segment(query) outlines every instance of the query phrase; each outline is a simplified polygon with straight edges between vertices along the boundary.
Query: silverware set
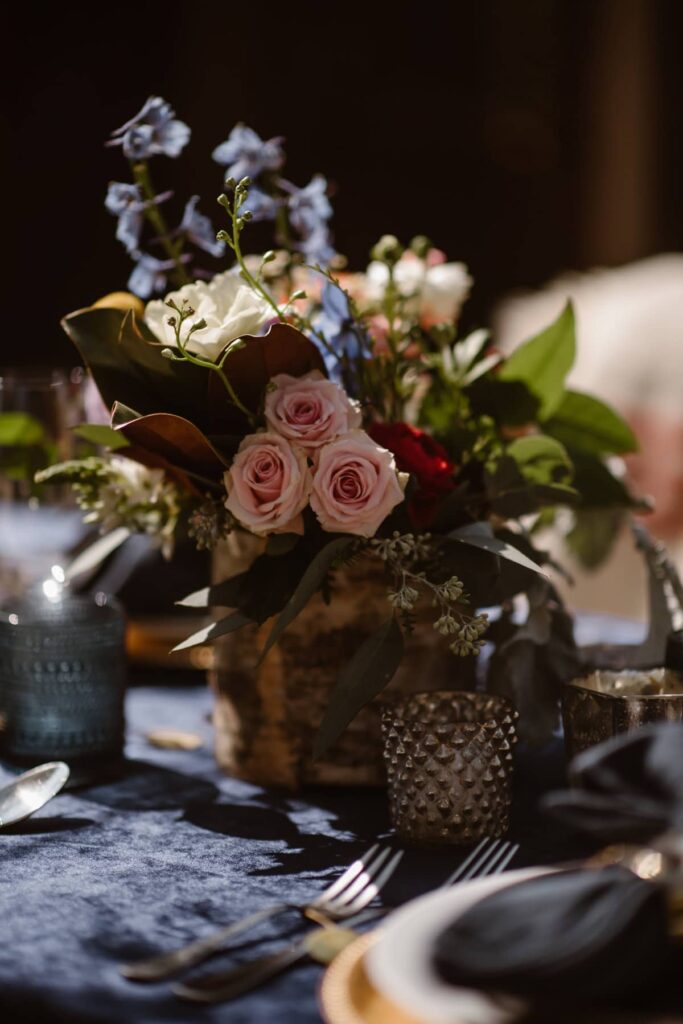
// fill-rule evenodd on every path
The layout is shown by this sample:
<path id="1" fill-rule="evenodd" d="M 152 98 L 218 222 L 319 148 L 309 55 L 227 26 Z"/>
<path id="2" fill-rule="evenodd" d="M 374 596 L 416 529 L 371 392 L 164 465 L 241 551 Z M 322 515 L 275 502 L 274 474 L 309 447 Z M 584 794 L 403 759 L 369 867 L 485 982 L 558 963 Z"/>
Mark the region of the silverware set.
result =
<path id="1" fill-rule="evenodd" d="M 207 936 L 175 950 L 120 967 L 121 974 L 128 979 L 143 982 L 163 981 L 198 965 L 222 949 L 232 940 L 260 924 L 285 912 L 295 911 L 317 927 L 302 938 L 286 944 L 274 952 L 188 982 L 173 985 L 172 990 L 179 998 L 201 1003 L 227 1002 L 259 986 L 297 962 L 310 956 L 320 960 L 331 959 L 334 954 L 357 935 L 352 928 L 386 913 L 375 901 L 400 863 L 403 853 L 375 844 L 319 895 L 304 904 L 280 903 L 255 912 Z M 484 839 L 469 854 L 442 885 L 446 887 L 504 871 L 517 852 L 519 846 L 508 841 Z"/>

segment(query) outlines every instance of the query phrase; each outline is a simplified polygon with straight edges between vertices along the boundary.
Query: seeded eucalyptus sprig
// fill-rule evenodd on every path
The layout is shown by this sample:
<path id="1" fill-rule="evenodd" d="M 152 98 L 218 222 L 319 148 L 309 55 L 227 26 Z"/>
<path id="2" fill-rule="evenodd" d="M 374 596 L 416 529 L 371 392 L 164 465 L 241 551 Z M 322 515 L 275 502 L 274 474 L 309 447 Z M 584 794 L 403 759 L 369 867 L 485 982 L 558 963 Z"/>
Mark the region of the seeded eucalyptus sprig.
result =
<path id="1" fill-rule="evenodd" d="M 400 535 L 397 530 L 390 539 L 371 539 L 368 546 L 386 565 L 393 578 L 393 586 L 388 593 L 388 600 L 400 614 L 407 628 L 412 628 L 412 615 L 422 595 L 427 596 L 439 613 L 433 624 L 434 629 L 442 635 L 452 638 L 448 648 L 459 657 L 478 653 L 484 642 L 481 638 L 488 625 L 488 617 L 483 614 L 472 616 L 463 613 L 461 606 L 467 599 L 462 581 L 456 575 L 438 584 L 430 580 L 427 572 L 419 566 L 432 563 L 436 553 L 430 534 L 415 535 L 411 533 Z"/>

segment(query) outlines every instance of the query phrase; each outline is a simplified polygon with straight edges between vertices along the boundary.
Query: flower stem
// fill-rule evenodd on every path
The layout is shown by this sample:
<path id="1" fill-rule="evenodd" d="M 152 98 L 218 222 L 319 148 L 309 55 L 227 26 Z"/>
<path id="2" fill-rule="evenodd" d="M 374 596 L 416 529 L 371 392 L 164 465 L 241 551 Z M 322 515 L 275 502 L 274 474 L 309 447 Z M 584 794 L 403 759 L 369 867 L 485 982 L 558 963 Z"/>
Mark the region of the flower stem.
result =
<path id="1" fill-rule="evenodd" d="M 155 201 L 156 195 L 152 182 L 147 161 L 140 161 L 132 165 L 132 171 L 135 182 L 140 188 L 144 198 L 148 204 L 145 209 L 145 216 L 156 232 L 169 258 L 174 261 L 175 267 L 174 276 L 178 287 L 191 282 L 181 258 L 184 240 L 181 236 L 175 240 L 171 238 L 169 229 L 164 217 Z"/>

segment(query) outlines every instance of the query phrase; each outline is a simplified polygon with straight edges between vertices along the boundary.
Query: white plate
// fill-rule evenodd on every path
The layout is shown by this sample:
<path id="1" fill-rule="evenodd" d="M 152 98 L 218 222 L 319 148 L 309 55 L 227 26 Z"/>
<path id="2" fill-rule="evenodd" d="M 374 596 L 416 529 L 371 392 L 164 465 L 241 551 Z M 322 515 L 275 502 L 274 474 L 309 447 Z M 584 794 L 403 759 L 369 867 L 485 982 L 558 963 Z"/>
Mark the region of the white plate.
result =
<path id="1" fill-rule="evenodd" d="M 371 982 L 379 992 L 411 1015 L 434 1024 L 507 1024 L 522 1012 L 524 1007 L 520 1000 L 510 998 L 498 999 L 473 990 L 453 987 L 441 979 L 432 963 L 432 952 L 436 938 L 454 920 L 481 899 L 509 885 L 541 875 L 553 869 L 533 867 L 459 884 L 449 889 L 437 890 L 412 901 L 390 915 L 380 930 L 378 941 L 371 947 L 366 957 L 366 969 Z"/>

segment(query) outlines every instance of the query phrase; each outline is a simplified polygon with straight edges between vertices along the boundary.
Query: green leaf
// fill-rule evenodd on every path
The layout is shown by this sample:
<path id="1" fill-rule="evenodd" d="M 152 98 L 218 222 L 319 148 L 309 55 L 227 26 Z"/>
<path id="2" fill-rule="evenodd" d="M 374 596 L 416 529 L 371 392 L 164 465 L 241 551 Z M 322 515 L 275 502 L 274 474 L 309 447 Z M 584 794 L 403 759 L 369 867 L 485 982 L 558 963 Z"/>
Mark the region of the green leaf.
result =
<path id="1" fill-rule="evenodd" d="M 12 411 L 0 413 L 0 446 L 4 447 L 17 446 L 23 447 L 43 444 L 45 437 L 44 427 L 36 418 L 25 412 Z"/>
<path id="2" fill-rule="evenodd" d="M 171 653 L 176 652 L 211 641 L 235 631 L 253 622 L 251 618 L 238 609 L 226 617 L 201 629 L 173 648 Z"/>
<path id="3" fill-rule="evenodd" d="M 317 759 L 334 743 L 363 706 L 379 694 L 391 680 L 401 662 L 404 647 L 403 636 L 397 621 L 393 617 L 366 639 L 339 675 L 314 743 L 313 756 Z"/>
<path id="4" fill-rule="evenodd" d="M 518 469 L 526 481 L 534 484 L 549 485 L 559 484 L 565 485 L 571 482 L 573 469 L 572 462 L 565 448 L 555 439 L 541 435 L 533 435 L 517 439 L 507 446 L 506 455 L 514 460 Z"/>
<path id="5" fill-rule="evenodd" d="M 308 566 L 295 590 L 274 624 L 258 661 L 262 661 L 279 637 L 304 608 L 313 596 L 321 587 L 334 563 L 351 549 L 355 542 L 353 537 L 344 536 L 331 541 L 315 556 Z"/>
<path id="6" fill-rule="evenodd" d="M 488 523 L 474 523 L 451 532 L 449 536 L 457 541 L 483 549 L 499 557 L 509 560 L 526 569 L 539 574 L 545 576 L 543 569 L 511 544 L 493 535 L 492 529 Z"/>
<path id="7" fill-rule="evenodd" d="M 575 505 L 578 498 L 577 491 L 572 487 L 561 485 L 528 485 L 502 492 L 491 499 L 491 511 L 504 518 L 518 518 L 523 515 L 530 514 L 548 506 L 567 505 Z"/>
<path id="8" fill-rule="evenodd" d="M 574 525 L 564 539 L 569 550 L 584 568 L 591 570 L 598 568 L 607 558 L 611 552 L 622 528 L 626 517 L 626 510 L 620 507 L 597 509 L 586 508 L 576 510 Z"/>
<path id="9" fill-rule="evenodd" d="M 102 424 L 86 424 L 88 423 L 73 427 L 73 433 L 77 436 L 93 444 L 98 445 L 105 446 L 114 451 L 118 449 L 128 447 L 129 443 L 125 436 L 108 425 Z"/>
<path id="10" fill-rule="evenodd" d="M 598 456 L 585 454 L 576 452 L 573 458 L 575 475 L 574 485 L 579 494 L 582 506 L 600 508 L 619 506 L 626 508 L 647 508 L 648 504 L 633 497 L 625 483 L 614 475 Z"/>
<path id="11" fill-rule="evenodd" d="M 599 400 L 591 395 L 568 390 L 554 413 L 544 424 L 544 431 L 552 436 L 572 450 L 595 455 L 615 453 L 621 454 L 637 450 L 638 442 L 630 427 L 616 412 Z"/>
<path id="12" fill-rule="evenodd" d="M 576 352 L 574 311 L 571 302 L 567 303 L 560 316 L 546 329 L 517 348 L 501 367 L 498 378 L 503 381 L 522 381 L 537 396 L 541 403 L 539 417 L 541 421 L 552 415 L 563 400 L 565 379 L 574 362 Z"/>

